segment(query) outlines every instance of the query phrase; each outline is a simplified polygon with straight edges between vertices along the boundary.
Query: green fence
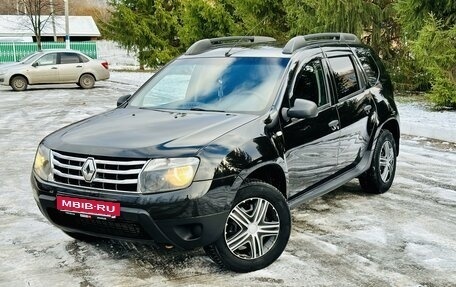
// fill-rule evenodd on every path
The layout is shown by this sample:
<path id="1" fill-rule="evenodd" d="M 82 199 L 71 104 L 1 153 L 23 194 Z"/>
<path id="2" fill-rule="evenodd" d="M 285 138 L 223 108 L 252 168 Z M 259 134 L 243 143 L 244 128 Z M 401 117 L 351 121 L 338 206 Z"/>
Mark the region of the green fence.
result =
<path id="1" fill-rule="evenodd" d="M 37 44 L 32 42 L 0 42 L 0 62 L 13 62 L 18 61 L 23 58 L 37 51 Z M 81 52 L 95 59 L 97 58 L 96 42 L 70 42 L 70 48 Z M 63 42 L 42 42 L 42 49 L 65 49 L 65 43 Z"/>

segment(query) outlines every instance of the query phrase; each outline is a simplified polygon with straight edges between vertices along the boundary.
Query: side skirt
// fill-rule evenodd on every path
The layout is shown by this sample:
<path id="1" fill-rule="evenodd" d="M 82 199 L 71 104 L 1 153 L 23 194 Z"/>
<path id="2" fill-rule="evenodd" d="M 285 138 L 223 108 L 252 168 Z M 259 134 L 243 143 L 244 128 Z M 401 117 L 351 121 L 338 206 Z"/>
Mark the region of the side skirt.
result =
<path id="1" fill-rule="evenodd" d="M 290 209 L 292 209 L 304 203 L 313 199 L 321 196 L 334 190 L 360 175 L 364 172 L 368 170 L 371 164 L 372 156 L 372 151 L 370 151 L 365 153 L 364 157 L 361 160 L 354 168 L 345 172 L 341 174 L 335 178 L 325 182 L 320 185 L 313 188 L 307 191 L 303 191 L 289 199 L 288 202 Z"/>

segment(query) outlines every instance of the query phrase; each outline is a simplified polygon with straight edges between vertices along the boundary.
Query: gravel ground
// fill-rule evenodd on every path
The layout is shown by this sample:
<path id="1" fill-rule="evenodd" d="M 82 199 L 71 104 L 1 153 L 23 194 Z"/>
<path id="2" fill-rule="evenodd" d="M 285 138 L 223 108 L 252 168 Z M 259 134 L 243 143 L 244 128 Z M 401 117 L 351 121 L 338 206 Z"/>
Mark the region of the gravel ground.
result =
<path id="1" fill-rule="evenodd" d="M 114 107 L 117 97 L 130 93 L 149 76 L 143 74 L 113 73 L 111 81 L 97 83 L 96 88 L 86 91 L 79 89 L 74 85 L 32 87 L 29 91 L 16 93 L 5 87 L 0 88 L 0 286 L 245 286 L 456 286 L 456 176 L 456 144 L 403 136 L 395 183 L 387 194 L 375 196 L 363 194 L 355 180 L 327 195 L 293 210 L 293 229 L 287 249 L 277 262 L 262 270 L 246 274 L 237 274 L 220 269 L 206 257 L 201 249 L 188 252 L 162 251 L 150 246 L 107 240 L 93 245 L 74 241 L 46 221 L 37 208 L 32 196 L 29 178 L 35 150 L 40 140 L 49 133 L 68 124 Z"/>

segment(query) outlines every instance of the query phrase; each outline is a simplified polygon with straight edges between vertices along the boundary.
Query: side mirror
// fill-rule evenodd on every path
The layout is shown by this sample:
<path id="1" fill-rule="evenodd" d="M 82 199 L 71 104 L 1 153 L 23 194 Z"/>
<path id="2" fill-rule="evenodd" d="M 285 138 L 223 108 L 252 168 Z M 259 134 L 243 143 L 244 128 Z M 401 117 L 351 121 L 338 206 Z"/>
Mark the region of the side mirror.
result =
<path id="1" fill-rule="evenodd" d="M 317 106 L 314 102 L 308 100 L 302 99 L 296 99 L 294 103 L 294 106 L 287 111 L 287 115 L 290 117 L 295 118 L 314 118 L 318 115 Z"/>
<path id="2" fill-rule="evenodd" d="M 37 67 L 39 65 L 38 62 L 34 62 L 32 65 L 33 67 Z"/>
<path id="3" fill-rule="evenodd" d="M 121 106 L 122 105 L 128 101 L 131 97 L 133 95 L 128 94 L 130 95 L 125 95 L 118 98 L 117 103 L 117 107 Z"/>

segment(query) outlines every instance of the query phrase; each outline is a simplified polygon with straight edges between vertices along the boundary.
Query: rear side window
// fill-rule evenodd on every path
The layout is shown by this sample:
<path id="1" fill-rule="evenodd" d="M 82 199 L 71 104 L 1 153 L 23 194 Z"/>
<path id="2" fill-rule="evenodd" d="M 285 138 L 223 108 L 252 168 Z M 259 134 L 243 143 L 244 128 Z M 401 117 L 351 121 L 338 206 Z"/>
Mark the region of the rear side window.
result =
<path id="1" fill-rule="evenodd" d="M 365 73 L 367 77 L 367 80 L 370 86 L 372 86 L 376 84 L 378 80 L 379 76 L 379 70 L 377 65 L 371 53 L 368 49 L 362 48 L 358 48 L 360 49 L 356 49 L 356 53 L 359 59 Z"/>
<path id="2" fill-rule="evenodd" d="M 86 63 L 90 61 L 89 60 L 88 58 L 84 56 L 79 54 L 78 57 L 80 58 L 80 62 Z"/>
<path id="3" fill-rule="evenodd" d="M 336 57 L 328 59 L 330 65 L 332 69 L 336 84 L 338 96 L 339 99 L 349 95 L 361 89 L 360 87 L 358 79 L 352 60 L 349 56 L 343 56 L 341 57 Z"/>
<path id="4" fill-rule="evenodd" d="M 60 63 L 63 64 L 67 64 L 80 63 L 81 61 L 78 55 L 74 53 L 61 53 L 61 58 Z"/>

